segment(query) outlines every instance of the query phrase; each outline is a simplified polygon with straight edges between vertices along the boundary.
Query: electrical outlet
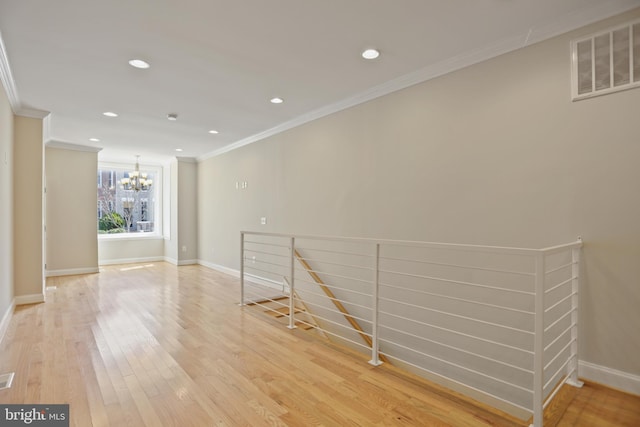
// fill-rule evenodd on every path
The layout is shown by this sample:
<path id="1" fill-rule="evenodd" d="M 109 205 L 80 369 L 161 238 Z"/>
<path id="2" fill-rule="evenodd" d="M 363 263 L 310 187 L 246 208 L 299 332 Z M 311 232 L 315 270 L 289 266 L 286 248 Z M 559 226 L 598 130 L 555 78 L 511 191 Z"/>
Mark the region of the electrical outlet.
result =
<path id="1" fill-rule="evenodd" d="M 187 246 L 182 246 L 182 252 L 187 252 Z"/>
<path id="2" fill-rule="evenodd" d="M 252 260 L 251 258 L 253 264 L 255 264 L 256 260 L 256 256 L 252 256 Z"/>
<path id="3" fill-rule="evenodd" d="M 261 217 L 260 221 L 261 225 L 266 225 L 267 223 L 267 218 L 265 217 Z"/>

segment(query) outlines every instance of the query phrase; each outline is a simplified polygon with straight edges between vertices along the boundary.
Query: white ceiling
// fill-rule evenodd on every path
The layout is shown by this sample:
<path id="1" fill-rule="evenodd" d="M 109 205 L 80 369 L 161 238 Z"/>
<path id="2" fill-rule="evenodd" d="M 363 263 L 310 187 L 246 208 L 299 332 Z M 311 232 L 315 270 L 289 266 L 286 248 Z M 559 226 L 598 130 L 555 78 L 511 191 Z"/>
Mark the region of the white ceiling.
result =
<path id="1" fill-rule="evenodd" d="M 640 5 L 640 0 L 273 0 L 1 0 L 0 5 L 0 41 L 4 41 L 4 52 L 0 52 L 0 73 L 15 111 L 33 115 L 33 109 L 50 112 L 50 139 L 57 141 L 103 148 L 101 160 L 130 160 L 138 153 L 148 162 L 164 162 L 174 156 L 203 157 L 258 139 L 337 110 L 487 58 L 532 43 Z M 369 62 L 360 57 L 361 50 L 373 46 L 382 52 L 381 58 Z M 127 61 L 138 57 L 151 63 L 149 70 L 133 69 Z M 272 105 L 268 100 L 276 95 L 285 99 L 284 104 Z M 178 113 L 177 122 L 166 120 L 167 113 Z M 103 117 L 105 111 L 118 112 L 119 118 Z M 208 134 L 209 129 L 219 130 L 219 135 Z"/>

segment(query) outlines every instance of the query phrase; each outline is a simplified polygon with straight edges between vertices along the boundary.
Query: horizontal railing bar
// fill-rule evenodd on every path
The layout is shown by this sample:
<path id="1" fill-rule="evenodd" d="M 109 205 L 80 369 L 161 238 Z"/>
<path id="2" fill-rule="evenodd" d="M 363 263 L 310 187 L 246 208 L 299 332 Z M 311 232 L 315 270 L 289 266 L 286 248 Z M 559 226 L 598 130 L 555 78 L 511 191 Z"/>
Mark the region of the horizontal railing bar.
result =
<path id="1" fill-rule="evenodd" d="M 357 334 L 361 336 L 367 336 L 371 339 L 372 335 L 363 331 L 358 331 L 354 329 L 350 326 L 346 326 L 334 321 L 327 318 L 314 313 L 312 316 L 313 317 L 317 319 L 320 319 L 327 322 L 343 328 L 353 332 L 355 334 Z M 341 335 L 337 335 L 335 336 L 339 336 Z M 305 304 L 307 304 L 306 301 Z"/>
<path id="2" fill-rule="evenodd" d="M 545 295 L 553 291 L 562 286 L 572 282 L 575 278 L 576 277 L 570 277 L 570 278 L 544 291 L 544 293 Z"/>
<path id="3" fill-rule="evenodd" d="M 391 359 L 394 359 L 418 369 L 428 373 L 452 382 L 485 395 L 502 402 L 511 405 L 529 413 L 533 413 L 532 409 L 524 407 L 516 403 L 492 394 L 486 391 L 449 377 L 445 376 L 441 374 L 410 362 L 398 357 L 390 355 L 381 351 L 380 353 L 386 356 Z"/>
<path id="4" fill-rule="evenodd" d="M 555 361 L 572 343 L 576 341 L 575 339 L 571 339 L 553 358 L 553 359 L 544 366 L 544 371 L 546 371 Z"/>
<path id="5" fill-rule="evenodd" d="M 372 323 L 370 319 L 361 318 L 361 317 L 350 314 L 343 313 L 340 311 L 325 307 L 315 303 L 307 301 L 305 301 L 304 304 L 307 305 L 320 308 L 320 309 L 328 311 L 332 313 L 338 314 L 345 317 L 349 317 L 355 319 L 371 324 Z M 314 316 L 316 316 L 315 313 Z"/>
<path id="6" fill-rule="evenodd" d="M 520 367 L 504 362 L 476 353 L 434 340 L 423 337 L 387 326 L 383 325 L 380 325 L 381 328 L 387 329 L 425 341 L 451 349 L 457 351 L 470 355 L 481 358 L 488 361 L 492 362 L 518 370 L 522 371 L 529 374 L 533 374 L 534 372 L 530 370 Z"/>
<path id="7" fill-rule="evenodd" d="M 409 318 L 382 311 L 379 313 L 393 317 L 408 321 L 425 326 L 451 333 L 469 338 L 479 340 L 491 344 L 518 351 L 529 354 L 530 355 L 534 355 L 534 352 L 521 348 L 517 347 L 480 337 L 475 336 L 458 331 L 435 325 Z"/>
<path id="8" fill-rule="evenodd" d="M 359 304 L 351 302 L 345 300 L 341 300 L 337 298 L 329 297 L 328 295 L 324 294 L 317 293 L 305 289 L 301 293 L 306 296 L 308 294 L 316 296 L 323 298 L 327 298 L 333 301 L 337 301 L 351 307 L 352 306 L 357 307 L 368 310 L 368 311 L 372 311 L 372 308 Z"/>
<path id="9" fill-rule="evenodd" d="M 345 264 L 332 262 L 313 258 L 303 257 L 298 257 L 298 259 L 301 259 L 306 261 L 317 262 L 317 263 L 333 265 L 345 267 L 349 268 L 353 268 L 365 270 L 369 271 L 373 270 L 373 268 L 354 265 Z"/>
<path id="10" fill-rule="evenodd" d="M 519 255 L 534 255 L 544 250 L 542 249 L 537 249 L 506 247 L 460 244 L 411 241 L 397 240 L 375 239 L 325 236 L 302 235 L 246 231 L 240 232 L 246 235 L 289 238 L 293 237 L 297 239 L 346 242 L 353 243 L 365 243 L 373 245 L 377 244 L 397 246 L 445 249 L 486 252 L 493 253 L 501 253 Z M 577 242 L 566 245 L 568 249 L 575 245 L 580 246 L 582 242 Z M 544 249 L 546 251 L 553 251 L 560 247 L 553 247 Z"/>
<path id="11" fill-rule="evenodd" d="M 513 350 L 519 351 L 533 356 L 533 351 L 527 350 L 523 348 L 515 347 L 511 345 L 495 341 L 485 338 L 477 337 L 473 335 L 468 334 L 441 326 L 434 325 L 430 323 L 426 323 L 419 320 L 411 319 L 395 314 L 388 313 L 384 311 L 380 311 L 380 313 L 393 317 L 411 322 L 431 328 L 436 329 L 469 338 L 506 348 Z"/>
<path id="12" fill-rule="evenodd" d="M 371 280 L 358 279 L 358 278 L 340 275 L 326 272 L 317 270 L 309 270 L 305 268 L 297 267 L 296 266 L 296 271 L 300 272 L 315 273 L 318 275 L 328 276 L 338 278 L 349 280 L 351 280 L 363 283 L 371 284 Z"/>
<path id="13" fill-rule="evenodd" d="M 501 273 L 505 273 L 517 275 L 532 276 L 536 275 L 533 273 L 525 272 L 521 272 L 509 270 L 496 269 L 463 265 L 454 264 L 429 261 L 418 260 L 406 258 L 400 258 L 380 256 L 380 259 L 398 261 L 418 263 L 424 264 L 441 266 L 454 267 L 464 269 L 469 269 L 485 271 Z"/>
<path id="14" fill-rule="evenodd" d="M 550 255 L 567 250 L 579 248 L 583 246 L 583 242 L 580 240 L 573 242 L 545 248 L 539 250 L 546 255 Z"/>
<path id="15" fill-rule="evenodd" d="M 503 306 L 485 303 L 477 301 L 470 300 L 462 298 L 449 296 L 441 294 L 412 289 L 404 288 L 380 282 L 379 285 L 382 286 L 397 289 L 438 297 L 480 305 L 504 310 L 526 314 L 530 315 L 534 315 L 535 313 Z"/>
<path id="16" fill-rule="evenodd" d="M 513 327 L 508 326 L 486 321 L 469 317 L 430 308 L 404 302 L 398 301 L 383 297 L 379 297 L 380 300 L 396 303 L 424 310 L 435 312 L 441 314 L 450 316 L 488 325 L 502 328 L 531 335 L 535 334 L 532 332 Z"/>
<path id="17" fill-rule="evenodd" d="M 534 295 L 534 293 L 532 292 L 523 291 L 486 285 L 470 282 L 460 281 L 449 279 L 407 273 L 395 272 L 397 271 L 383 270 L 381 268 L 380 273 L 386 273 L 399 275 L 401 276 L 418 278 L 443 282 L 448 283 L 453 283 L 462 285 L 467 286 L 477 287 L 496 290 L 515 293 L 530 295 Z"/>
<path id="18" fill-rule="evenodd" d="M 545 275 L 547 275 L 561 270 L 568 267 L 572 266 L 575 263 L 573 262 L 568 262 L 570 263 L 565 264 L 551 270 L 547 271 L 545 271 Z"/>
<path id="19" fill-rule="evenodd" d="M 249 252 L 253 253 L 257 253 L 267 255 L 278 257 L 290 259 L 290 255 L 284 255 L 268 252 L 245 248 L 245 253 Z M 245 259 L 247 259 L 246 256 Z"/>
<path id="20" fill-rule="evenodd" d="M 369 297 L 373 296 L 372 295 L 358 291 L 348 289 L 332 285 L 329 285 L 325 283 L 321 285 L 325 286 L 330 289 L 336 289 L 347 292 L 364 296 Z M 296 281 L 300 281 L 306 283 L 318 286 L 319 285 L 317 282 L 301 278 L 300 278 L 296 276 Z"/>
<path id="21" fill-rule="evenodd" d="M 263 283 L 256 282 L 257 279 L 261 281 L 270 283 L 279 287 L 282 287 L 282 282 L 272 279 L 245 272 L 245 286 L 257 286 L 273 288 L 272 286 L 261 284 Z"/>
<path id="22" fill-rule="evenodd" d="M 470 368 L 465 367 L 456 363 L 445 360 L 440 358 L 400 344 L 396 343 L 392 341 L 381 338 L 378 339 L 383 342 L 384 342 L 404 348 L 404 349 L 438 361 L 455 367 L 475 374 L 489 379 L 503 384 L 509 386 L 516 388 L 529 393 L 533 394 L 533 391 L 518 385 L 509 382 L 475 370 Z"/>
<path id="23" fill-rule="evenodd" d="M 577 294 L 575 293 L 577 292 L 573 292 L 571 293 L 554 304 L 546 309 L 544 310 L 545 314 L 552 310 L 567 300 Z"/>
<path id="24" fill-rule="evenodd" d="M 557 324 L 560 322 L 569 315 L 572 314 L 573 310 L 570 310 L 563 315 L 548 326 L 544 329 L 544 333 L 546 333 Z"/>
<path id="25" fill-rule="evenodd" d="M 547 388 L 549 385 L 553 383 L 553 381 L 558 375 L 560 373 L 565 369 L 567 365 L 571 360 L 572 359 L 567 359 L 555 373 L 550 378 L 544 385 L 543 390 Z"/>
<path id="26" fill-rule="evenodd" d="M 321 326 L 316 326 L 316 329 L 328 334 L 350 342 L 353 344 L 357 345 L 366 349 L 370 352 L 370 347 L 367 345 L 353 340 L 320 327 Z M 300 322 L 307 324 L 309 323 L 307 323 L 300 320 Z"/>
<path id="27" fill-rule="evenodd" d="M 284 307 L 288 307 L 288 304 L 285 304 L 277 300 L 267 297 L 265 297 L 256 293 L 249 293 L 252 295 L 259 298 L 255 301 L 245 300 L 245 305 L 261 305 L 267 301 Z M 265 308 L 269 308 L 271 307 L 263 306 Z M 260 303 L 256 302 L 257 301 L 261 301 Z"/>
<path id="28" fill-rule="evenodd" d="M 277 309 L 263 305 L 262 304 L 262 308 L 267 309 L 265 310 L 276 312 L 288 317 L 288 315 L 280 312 Z M 271 302 L 281 306 L 282 307 L 288 307 L 288 305 L 286 304 L 280 303 L 279 301 L 271 300 L 269 301 Z M 254 294 L 255 296 L 259 296 L 260 295 Z"/>
<path id="29" fill-rule="evenodd" d="M 326 249 L 314 248 L 299 246 L 297 243 L 296 249 L 304 251 L 319 252 L 335 254 L 347 255 L 358 256 L 366 258 L 373 258 L 373 255 L 369 254 L 355 252 L 347 251 L 330 250 Z"/>
<path id="30" fill-rule="evenodd" d="M 254 266 L 248 265 L 245 262 L 245 267 L 244 265 L 245 270 L 249 269 L 262 272 L 262 273 L 266 273 L 271 274 L 278 276 L 282 276 L 282 273 L 280 273 L 273 271 L 264 270 Z M 249 274 L 251 273 L 247 273 L 245 274 Z"/>
<path id="31" fill-rule="evenodd" d="M 576 325 L 572 324 L 555 338 L 553 341 L 546 346 L 544 347 L 543 351 L 545 352 L 558 341 L 568 332 Z"/>
<path id="32" fill-rule="evenodd" d="M 289 265 L 283 265 L 275 263 L 272 263 L 267 261 L 263 261 L 259 259 L 252 260 L 250 259 L 245 259 L 245 263 L 246 265 L 247 261 L 252 262 L 270 265 L 286 268 L 289 268 Z"/>
<path id="33" fill-rule="evenodd" d="M 287 245 L 281 245 L 273 243 L 265 242 L 249 241 L 245 240 L 244 243 L 247 244 L 255 244 L 259 245 L 277 247 L 288 248 L 291 246 Z M 250 248 L 246 248 L 245 246 L 245 250 L 247 250 Z"/>

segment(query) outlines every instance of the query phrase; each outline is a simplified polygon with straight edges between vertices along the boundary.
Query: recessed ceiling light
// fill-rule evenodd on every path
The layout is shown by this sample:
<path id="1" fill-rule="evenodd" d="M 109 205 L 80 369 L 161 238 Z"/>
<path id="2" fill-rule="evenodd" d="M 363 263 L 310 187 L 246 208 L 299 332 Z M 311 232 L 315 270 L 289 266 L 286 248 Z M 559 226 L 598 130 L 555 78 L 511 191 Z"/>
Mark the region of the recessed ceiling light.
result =
<path id="1" fill-rule="evenodd" d="M 184 150 L 180 148 L 178 148 L 174 150 L 177 152 L 181 152 Z"/>
<path id="2" fill-rule="evenodd" d="M 108 112 L 104 112 L 103 115 L 109 117 L 118 117 L 118 114 L 110 111 L 106 111 Z"/>
<path id="3" fill-rule="evenodd" d="M 284 102 L 283 98 L 275 97 L 271 99 L 270 102 L 274 104 L 280 104 Z"/>
<path id="4" fill-rule="evenodd" d="M 171 121 L 176 121 L 178 117 L 177 114 L 173 113 L 171 113 L 167 115 L 167 119 Z"/>
<path id="5" fill-rule="evenodd" d="M 217 134 L 220 132 L 216 130 L 209 130 L 208 133 L 213 134 Z"/>
<path id="6" fill-rule="evenodd" d="M 133 59 L 128 62 L 128 63 L 133 67 L 141 69 L 146 69 L 150 67 L 150 64 L 143 60 L 139 59 Z"/>
<path id="7" fill-rule="evenodd" d="M 98 142 L 101 140 L 97 138 L 89 138 L 89 141 L 94 142 Z"/>
<path id="8" fill-rule="evenodd" d="M 379 57 L 380 53 L 378 50 L 374 49 L 366 49 L 366 50 L 362 52 L 362 57 L 366 59 L 375 59 Z"/>

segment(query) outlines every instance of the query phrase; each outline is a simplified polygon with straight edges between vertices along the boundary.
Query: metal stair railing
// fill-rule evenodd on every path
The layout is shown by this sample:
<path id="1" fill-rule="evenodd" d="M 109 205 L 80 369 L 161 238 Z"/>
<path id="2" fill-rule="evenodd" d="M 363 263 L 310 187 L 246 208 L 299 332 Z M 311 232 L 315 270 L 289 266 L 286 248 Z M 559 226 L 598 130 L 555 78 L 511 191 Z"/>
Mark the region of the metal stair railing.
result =
<path id="1" fill-rule="evenodd" d="M 299 299 L 313 311 L 318 327 L 326 336 L 371 353 L 370 363 L 377 365 L 385 361 L 419 374 L 526 420 L 531 417 L 533 427 L 542 427 L 545 410 L 564 384 L 580 387 L 578 376 L 578 304 L 581 240 L 562 245 L 540 249 L 333 237 L 305 236 L 241 231 L 241 257 L 240 261 L 241 305 L 246 303 L 247 294 L 260 296 L 266 286 L 277 287 L 278 279 L 284 277 L 290 288 L 289 328 L 295 328 L 294 300 Z"/>

